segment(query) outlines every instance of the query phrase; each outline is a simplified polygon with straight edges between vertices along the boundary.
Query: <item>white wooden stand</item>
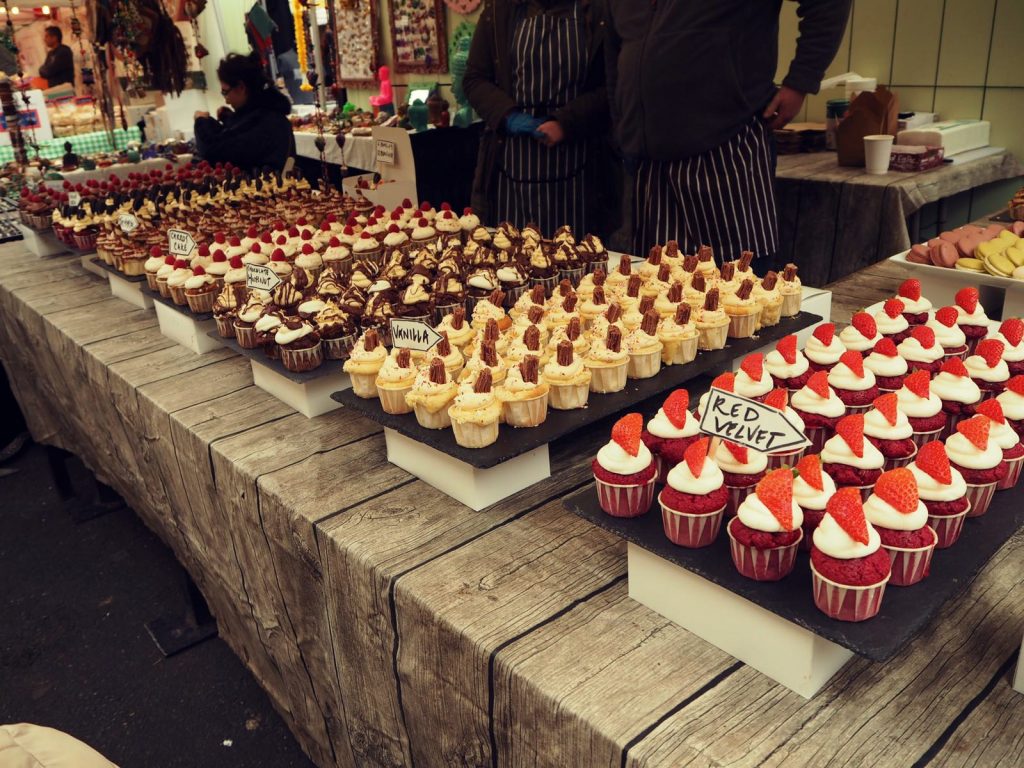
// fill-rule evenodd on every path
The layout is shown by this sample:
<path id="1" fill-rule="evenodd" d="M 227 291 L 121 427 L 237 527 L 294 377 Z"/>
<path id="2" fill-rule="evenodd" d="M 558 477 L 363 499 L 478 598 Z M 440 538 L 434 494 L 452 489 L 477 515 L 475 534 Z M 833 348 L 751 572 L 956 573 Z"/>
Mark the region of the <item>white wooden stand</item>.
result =
<path id="1" fill-rule="evenodd" d="M 84 269 L 88 272 L 106 280 L 109 273 L 102 267 L 94 262 L 93 259 L 96 258 L 95 254 L 86 254 L 81 257 L 81 263 Z"/>
<path id="2" fill-rule="evenodd" d="M 23 236 L 23 242 L 26 249 L 37 257 L 46 257 L 65 253 L 71 250 L 55 236 L 39 232 L 19 222 L 18 227 Z"/>
<path id="3" fill-rule="evenodd" d="M 811 698 L 854 656 L 852 652 L 784 619 L 725 589 L 634 544 L 628 543 L 628 572 L 629 594 L 634 599 L 804 697 Z"/>
<path id="4" fill-rule="evenodd" d="M 331 363 L 338 369 L 336 374 L 329 374 L 302 382 L 292 380 L 271 368 L 251 359 L 251 365 L 254 384 L 309 418 L 315 417 L 339 408 L 341 404 L 331 398 L 331 393 L 351 387 L 349 375 L 341 371 L 339 361 L 325 361 L 325 365 Z"/>
<path id="5" fill-rule="evenodd" d="M 480 510 L 514 494 L 550 476 L 548 448 L 546 444 L 491 468 L 479 469 L 422 443 L 402 435 L 393 429 L 385 427 L 384 431 L 388 460 L 455 499 L 475 510 Z"/>
<path id="6" fill-rule="evenodd" d="M 129 281 L 111 272 L 106 271 L 112 295 L 125 301 L 141 309 L 148 309 L 154 306 L 154 300 L 140 289 L 144 283 L 137 281 Z"/>
<path id="7" fill-rule="evenodd" d="M 1022 642 L 1013 683 L 1013 688 L 1024 695 L 1024 639 Z"/>
<path id="8" fill-rule="evenodd" d="M 176 310 L 160 302 L 153 302 L 160 329 L 163 334 L 177 343 L 191 350 L 197 354 L 201 354 L 221 348 L 220 343 L 206 334 L 217 327 L 213 319 L 199 321 L 181 311 Z"/>

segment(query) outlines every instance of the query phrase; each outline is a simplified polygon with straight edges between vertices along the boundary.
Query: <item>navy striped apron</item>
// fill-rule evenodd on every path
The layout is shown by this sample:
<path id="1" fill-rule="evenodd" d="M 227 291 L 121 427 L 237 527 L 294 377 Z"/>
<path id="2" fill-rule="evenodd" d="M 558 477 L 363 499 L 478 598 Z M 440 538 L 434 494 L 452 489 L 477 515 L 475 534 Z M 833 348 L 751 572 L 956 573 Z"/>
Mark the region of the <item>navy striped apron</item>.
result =
<path id="1" fill-rule="evenodd" d="M 508 220 L 520 227 L 533 221 L 547 237 L 560 226 L 569 224 L 579 236 L 588 230 L 585 224 L 585 187 L 584 170 L 588 154 L 586 141 L 565 141 L 549 149 L 530 136 L 508 136 L 498 162 L 499 170 L 496 188 L 496 220 Z M 542 13 L 518 20 L 513 36 L 512 64 L 513 68 L 512 97 L 523 112 L 543 118 L 577 97 L 583 88 L 587 73 L 586 21 L 577 1 L 569 13 Z"/>
<path id="2" fill-rule="evenodd" d="M 734 137 L 720 146 L 693 157 L 674 161 L 642 161 L 637 172 L 634 201 L 635 253 L 643 255 L 654 245 L 677 239 L 682 253 L 696 253 L 701 244 L 712 245 L 718 262 L 737 259 L 744 250 L 752 251 L 759 258 L 774 255 L 778 249 L 778 229 L 774 185 L 775 157 L 771 129 L 755 115 Z"/>

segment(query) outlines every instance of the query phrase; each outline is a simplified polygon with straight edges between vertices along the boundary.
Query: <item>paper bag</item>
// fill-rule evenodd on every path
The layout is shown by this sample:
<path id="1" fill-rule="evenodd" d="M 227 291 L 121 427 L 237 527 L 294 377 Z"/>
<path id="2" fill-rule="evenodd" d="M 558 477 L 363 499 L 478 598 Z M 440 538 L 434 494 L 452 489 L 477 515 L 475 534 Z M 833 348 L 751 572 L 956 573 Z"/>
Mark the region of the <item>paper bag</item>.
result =
<path id="1" fill-rule="evenodd" d="M 838 161 L 839 166 L 865 166 L 863 140 L 865 136 L 879 134 L 896 135 L 898 128 L 898 96 L 883 86 L 879 86 L 875 92 L 862 92 L 851 103 L 846 115 L 838 124 L 836 137 Z"/>

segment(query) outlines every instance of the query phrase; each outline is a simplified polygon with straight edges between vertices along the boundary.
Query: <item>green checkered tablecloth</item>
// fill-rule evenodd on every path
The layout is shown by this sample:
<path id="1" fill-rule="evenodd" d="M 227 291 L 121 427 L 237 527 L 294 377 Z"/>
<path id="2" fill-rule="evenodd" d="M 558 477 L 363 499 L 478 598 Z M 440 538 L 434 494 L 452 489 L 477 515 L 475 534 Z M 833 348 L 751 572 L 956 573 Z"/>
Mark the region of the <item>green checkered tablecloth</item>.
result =
<path id="1" fill-rule="evenodd" d="M 128 142 L 141 140 L 140 130 L 136 127 L 132 127 L 127 130 L 119 129 L 114 130 L 114 147 L 110 146 L 108 135 L 105 131 L 100 131 L 72 136 L 57 138 L 40 143 L 39 157 L 49 159 L 61 159 L 65 153 L 64 142 L 71 141 L 74 152 L 82 156 L 125 148 Z M 0 163 L 11 162 L 14 158 L 13 149 L 9 146 L 0 146 Z M 30 147 L 29 152 L 30 160 L 33 155 Z"/>

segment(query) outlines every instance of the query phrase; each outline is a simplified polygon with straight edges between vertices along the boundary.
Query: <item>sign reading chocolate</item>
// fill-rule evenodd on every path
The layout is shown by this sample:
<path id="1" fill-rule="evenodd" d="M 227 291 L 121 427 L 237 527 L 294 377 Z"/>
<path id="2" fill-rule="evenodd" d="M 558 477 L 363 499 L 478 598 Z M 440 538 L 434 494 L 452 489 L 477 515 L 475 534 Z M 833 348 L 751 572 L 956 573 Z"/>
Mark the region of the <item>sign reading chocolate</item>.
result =
<path id="1" fill-rule="evenodd" d="M 782 411 L 754 400 L 713 387 L 709 390 L 706 408 L 701 413 L 700 428 L 702 432 L 765 453 L 774 453 L 794 450 L 811 444 L 805 435 Z"/>
<path id="2" fill-rule="evenodd" d="M 135 230 L 139 226 L 139 222 L 136 216 L 127 213 L 119 215 L 117 222 L 120 229 L 125 233 L 129 233 Z"/>
<path id="3" fill-rule="evenodd" d="M 433 348 L 443 338 L 428 323 L 421 321 L 396 318 L 391 318 L 390 322 L 393 346 L 397 348 L 405 348 L 415 351 L 425 352 Z"/>
<path id="4" fill-rule="evenodd" d="M 392 165 L 396 164 L 396 146 L 395 142 L 377 139 L 375 143 L 375 158 L 377 163 Z"/>
<path id="5" fill-rule="evenodd" d="M 246 266 L 246 287 L 250 290 L 261 290 L 269 292 L 282 283 L 281 278 L 272 270 L 268 266 L 260 265 L 250 264 Z"/>
<path id="6" fill-rule="evenodd" d="M 183 230 L 175 229 L 168 229 L 168 249 L 170 254 L 177 256 L 187 256 L 197 246 L 191 234 Z"/>

